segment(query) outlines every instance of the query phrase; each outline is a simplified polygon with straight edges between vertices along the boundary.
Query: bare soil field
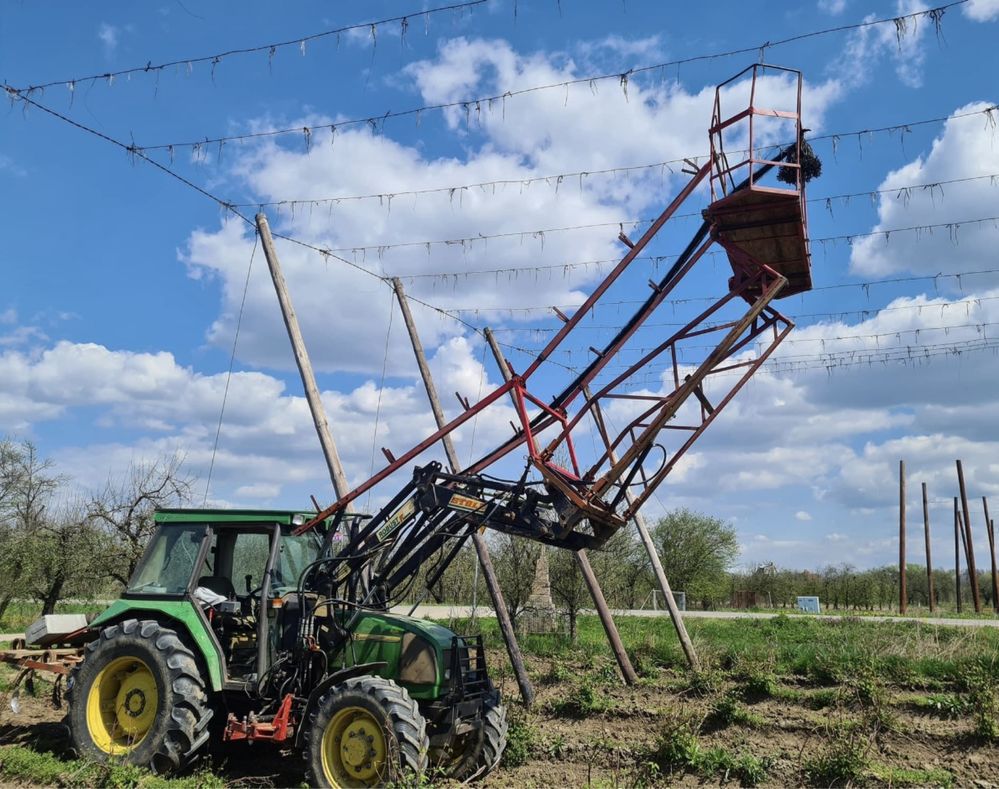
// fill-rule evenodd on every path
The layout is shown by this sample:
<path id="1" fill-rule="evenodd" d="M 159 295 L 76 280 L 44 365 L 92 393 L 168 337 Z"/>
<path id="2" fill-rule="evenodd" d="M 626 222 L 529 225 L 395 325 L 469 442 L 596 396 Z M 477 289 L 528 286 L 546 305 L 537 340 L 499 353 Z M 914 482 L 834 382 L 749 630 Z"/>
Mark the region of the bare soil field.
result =
<path id="1" fill-rule="evenodd" d="M 491 668 L 509 703 L 510 741 L 501 767 L 483 782 L 485 786 L 874 786 L 999 786 L 999 632 L 992 628 L 970 630 L 901 622 L 769 620 L 693 621 L 688 623 L 704 668 L 695 674 L 686 667 L 668 621 L 622 618 L 618 625 L 641 680 L 634 688 L 622 685 L 597 621 L 584 619 L 577 645 L 558 635 L 533 635 L 522 638 L 538 699 L 529 711 L 522 706 L 491 621 L 452 623 L 461 633 L 481 628 L 489 640 Z M 5 698 L 0 715 L 0 780 L 4 785 L 213 786 L 299 786 L 304 778 L 299 756 L 259 746 L 229 746 L 213 750 L 196 774 L 167 781 L 132 768 L 89 765 L 70 759 L 63 710 L 54 709 L 48 697 L 49 684 L 38 680 L 35 697 L 22 693 L 20 714 L 12 713 Z M 449 781 L 430 775 L 428 783 L 447 786 Z"/>

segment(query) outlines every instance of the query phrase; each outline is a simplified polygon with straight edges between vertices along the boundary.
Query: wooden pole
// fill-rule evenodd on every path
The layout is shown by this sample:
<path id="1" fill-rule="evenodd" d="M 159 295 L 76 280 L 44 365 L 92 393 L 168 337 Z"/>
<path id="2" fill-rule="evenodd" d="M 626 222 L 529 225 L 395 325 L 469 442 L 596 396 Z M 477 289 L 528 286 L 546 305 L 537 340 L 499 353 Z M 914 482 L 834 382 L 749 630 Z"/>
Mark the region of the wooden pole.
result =
<path id="1" fill-rule="evenodd" d="M 265 214 L 261 212 L 256 215 L 256 225 L 278 299 L 310 409 L 336 496 L 340 498 L 348 492 L 349 488 L 337 448 L 332 436 L 313 370 L 287 288 Z M 352 511 L 349 504 L 346 511 Z"/>
<path id="2" fill-rule="evenodd" d="M 899 465 L 899 569 L 900 576 L 899 593 L 899 615 L 905 615 L 907 608 L 906 547 L 906 489 L 905 466 L 904 460 L 900 460 Z"/>
<path id="3" fill-rule="evenodd" d="M 928 605 L 931 613 L 935 611 L 935 599 L 932 569 L 931 546 L 930 526 L 928 504 L 927 486 L 925 482 L 921 484 L 924 525 L 925 548 L 926 554 L 926 565 L 928 589 Z"/>
<path id="4" fill-rule="evenodd" d="M 476 530 L 472 536 L 473 542 L 511 662 L 524 704 L 529 707 L 534 701 L 535 693 L 529 677 L 496 573 L 484 537 Z M 438 395 L 401 281 L 394 277 L 392 282 L 409 335 L 436 423 L 441 428 L 447 423 Z M 451 435 L 446 433 L 441 439 L 451 470 L 457 474 L 461 467 Z"/>
<path id="5" fill-rule="evenodd" d="M 960 518 L 958 506 L 958 498 L 954 497 L 953 501 L 954 509 L 954 529 L 955 559 L 956 609 L 959 614 L 962 610 L 960 575 L 960 545 L 961 541 L 960 537 L 961 531 Z"/>
<path id="6" fill-rule="evenodd" d="M 608 608 L 597 578 L 593 572 L 585 551 L 581 549 L 573 553 L 588 588 L 625 682 L 628 686 L 635 684 L 638 678 L 620 639 L 619 633 Z M 512 376 L 509 366 L 499 347 L 491 330 L 487 327 L 484 332 L 486 339 L 495 358 L 504 381 L 508 381 Z"/>
<path id="7" fill-rule="evenodd" d="M 988 538 L 990 551 L 991 568 L 992 578 L 992 601 L 995 612 L 999 614 L 999 576 L 997 576 L 997 567 L 995 547 L 995 537 L 994 524 L 990 517 L 987 498 L 983 495 L 982 499 Z"/>
<path id="8" fill-rule="evenodd" d="M 974 550 L 969 508 L 961 460 L 956 460 L 957 471 L 961 498 L 966 545 L 967 566 L 970 580 L 975 612 L 981 613 L 981 604 Z"/>
<path id="9" fill-rule="evenodd" d="M 699 670 L 699 661 L 672 592 L 657 550 L 642 513 L 636 510 L 633 520 L 650 560 L 667 608 L 688 663 L 693 670 Z M 594 403 L 592 411 L 595 422 L 608 449 L 608 458 L 611 463 L 617 463 L 616 452 L 611 448 L 602 412 L 598 403 Z M 634 498 L 630 491 L 626 488 L 625 497 L 629 506 L 633 504 Z M 587 400 L 593 399 L 588 385 L 583 387 L 583 393 Z M 653 599 L 655 608 L 655 596 Z"/>

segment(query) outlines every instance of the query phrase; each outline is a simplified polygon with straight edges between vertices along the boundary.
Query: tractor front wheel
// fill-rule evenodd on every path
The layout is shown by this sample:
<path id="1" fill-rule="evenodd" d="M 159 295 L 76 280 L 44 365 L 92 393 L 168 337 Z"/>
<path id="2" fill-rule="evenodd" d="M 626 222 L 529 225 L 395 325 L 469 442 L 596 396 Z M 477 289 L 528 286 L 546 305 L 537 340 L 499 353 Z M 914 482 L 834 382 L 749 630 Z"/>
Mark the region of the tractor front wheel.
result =
<path id="1" fill-rule="evenodd" d="M 208 705 L 205 684 L 193 653 L 183 643 L 176 632 L 154 621 L 130 619 L 102 630 L 99 638 L 88 645 L 84 662 L 71 673 L 69 691 L 69 721 L 73 746 L 80 757 L 104 761 L 112 758 L 147 767 L 160 774 L 175 772 L 188 765 L 209 737 L 207 725 L 213 714 Z"/>
<path id="2" fill-rule="evenodd" d="M 467 740 L 463 742 L 464 752 L 454 763 L 449 776 L 463 782 L 482 779 L 498 766 L 507 743 L 508 725 L 505 706 L 496 698 L 485 700 L 482 712 L 481 727 L 468 736 Z"/>
<path id="3" fill-rule="evenodd" d="M 418 782 L 427 767 L 429 744 L 425 721 L 416 703 L 405 690 L 390 680 L 372 676 L 350 678 L 331 689 L 320 701 L 310 719 L 305 737 L 309 785 L 316 787 L 367 787 L 406 782 Z"/>

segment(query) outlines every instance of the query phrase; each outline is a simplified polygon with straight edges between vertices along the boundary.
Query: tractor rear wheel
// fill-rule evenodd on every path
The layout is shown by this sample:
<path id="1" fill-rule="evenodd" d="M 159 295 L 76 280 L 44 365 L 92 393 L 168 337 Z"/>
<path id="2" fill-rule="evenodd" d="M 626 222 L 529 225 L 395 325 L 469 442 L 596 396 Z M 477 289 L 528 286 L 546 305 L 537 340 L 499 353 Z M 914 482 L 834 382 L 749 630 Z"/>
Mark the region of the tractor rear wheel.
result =
<path id="1" fill-rule="evenodd" d="M 462 744 L 465 753 L 453 763 L 448 776 L 463 782 L 482 779 L 498 766 L 507 743 L 508 724 L 506 716 L 506 707 L 496 698 L 485 701 L 482 711 L 482 727 L 470 735 L 468 740 Z"/>
<path id="2" fill-rule="evenodd" d="M 130 619 L 103 629 L 99 638 L 88 645 L 84 661 L 71 673 L 69 687 L 69 720 L 72 745 L 80 757 L 104 761 L 112 758 L 147 767 L 160 774 L 175 772 L 187 766 L 210 737 L 207 725 L 212 716 L 208 703 L 205 684 L 192 651 L 185 646 L 176 632 L 154 621 Z"/>
<path id="3" fill-rule="evenodd" d="M 331 689 L 320 701 L 307 724 L 305 736 L 309 786 L 318 787 L 366 787 L 419 781 L 427 767 L 429 746 L 425 720 L 408 692 L 391 680 L 372 676 L 350 678 Z"/>

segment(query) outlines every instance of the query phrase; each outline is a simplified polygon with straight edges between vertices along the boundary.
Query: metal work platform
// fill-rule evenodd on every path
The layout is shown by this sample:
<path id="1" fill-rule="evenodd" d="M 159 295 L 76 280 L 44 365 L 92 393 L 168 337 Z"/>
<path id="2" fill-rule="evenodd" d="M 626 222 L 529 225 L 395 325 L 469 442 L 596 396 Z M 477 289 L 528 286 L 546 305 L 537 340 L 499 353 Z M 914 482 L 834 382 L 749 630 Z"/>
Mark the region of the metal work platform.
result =
<path id="1" fill-rule="evenodd" d="M 807 222 L 800 148 L 803 144 L 801 118 L 802 77 L 799 72 L 757 63 L 716 88 L 713 117 L 710 131 L 711 157 L 715 167 L 711 175 L 712 204 L 704 211 L 704 217 L 712 226 L 711 235 L 727 252 L 734 271 L 731 290 L 741 283 L 747 260 L 766 266 L 788 280 L 776 298 L 785 298 L 811 289 L 810 254 L 806 230 Z M 749 102 L 733 115 L 725 117 L 722 106 L 734 84 L 744 85 L 748 73 Z M 772 139 L 780 135 L 797 142 L 798 151 L 780 161 L 761 152 L 772 145 Z M 761 96 L 780 99 L 780 92 L 789 88 L 794 92 L 793 109 L 757 106 Z M 760 183 L 761 167 L 779 168 L 788 187 Z M 730 164 L 724 141 L 734 139 L 741 147 L 738 163 Z"/>

